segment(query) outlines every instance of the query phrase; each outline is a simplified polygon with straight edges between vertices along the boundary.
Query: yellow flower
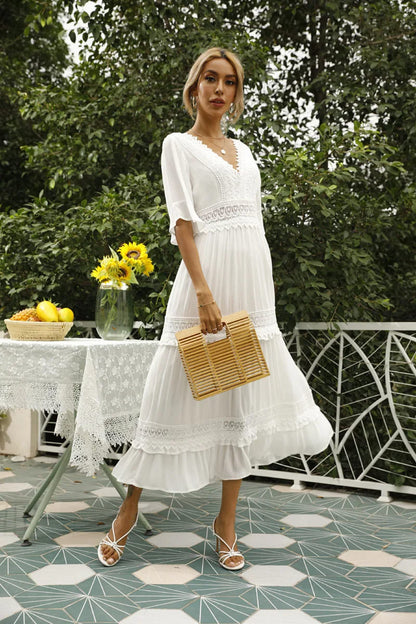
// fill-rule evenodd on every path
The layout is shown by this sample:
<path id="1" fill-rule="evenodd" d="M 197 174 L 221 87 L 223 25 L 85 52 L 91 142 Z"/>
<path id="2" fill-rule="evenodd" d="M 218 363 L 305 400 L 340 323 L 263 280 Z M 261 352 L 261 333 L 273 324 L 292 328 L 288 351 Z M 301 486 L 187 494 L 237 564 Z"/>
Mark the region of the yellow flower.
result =
<path id="1" fill-rule="evenodd" d="M 119 284 L 122 282 L 130 282 L 132 278 L 132 269 L 126 262 L 117 260 L 106 255 L 101 261 L 101 264 L 91 272 L 91 276 L 101 282 L 105 282 L 113 280 Z"/>
<path id="2" fill-rule="evenodd" d="M 101 262 L 101 266 L 103 270 L 107 273 L 110 279 L 117 278 L 119 271 L 119 261 L 112 257 L 108 256 L 104 256 Z"/>
<path id="3" fill-rule="evenodd" d="M 91 272 L 91 276 L 97 279 L 98 281 L 103 282 L 108 281 L 113 278 L 111 274 L 115 273 L 114 272 L 114 268 L 113 264 L 112 259 L 108 257 L 104 257 L 101 261 L 100 265 L 99 265 Z"/>
<path id="4" fill-rule="evenodd" d="M 128 283 L 131 281 L 132 275 L 133 272 L 131 267 L 125 262 L 123 260 L 119 262 L 118 271 L 118 280 L 124 282 Z"/>
<path id="5" fill-rule="evenodd" d="M 143 271 L 144 275 L 149 276 L 150 273 L 154 271 L 154 266 L 151 260 L 146 255 L 146 258 L 144 258 L 142 263 L 144 268 Z"/>
<path id="6" fill-rule="evenodd" d="M 103 280 L 102 273 L 102 269 L 101 265 L 99 265 L 92 271 L 91 271 L 90 275 L 95 278 L 99 281 L 101 281 Z"/>
<path id="7" fill-rule="evenodd" d="M 133 242 L 123 244 L 118 250 L 122 257 L 121 261 L 115 251 L 110 247 L 112 256 L 104 256 L 101 260 L 99 265 L 89 274 L 101 283 L 113 281 L 116 286 L 121 286 L 122 283 L 137 284 L 136 273 L 143 274 L 147 276 L 154 271 L 154 267 L 147 253 L 146 245 Z"/>
<path id="8" fill-rule="evenodd" d="M 123 244 L 118 250 L 122 257 L 124 261 L 134 268 L 139 268 L 144 258 L 147 258 L 147 250 L 145 244 L 139 244 L 133 241 L 134 242 Z"/>

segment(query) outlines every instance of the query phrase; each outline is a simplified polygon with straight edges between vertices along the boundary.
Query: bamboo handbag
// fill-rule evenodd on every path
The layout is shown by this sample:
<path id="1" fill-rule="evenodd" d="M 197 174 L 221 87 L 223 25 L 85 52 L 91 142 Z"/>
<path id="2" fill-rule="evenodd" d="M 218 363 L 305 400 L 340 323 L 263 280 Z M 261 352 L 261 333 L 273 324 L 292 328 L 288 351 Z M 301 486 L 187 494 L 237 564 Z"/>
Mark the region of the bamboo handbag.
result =
<path id="1" fill-rule="evenodd" d="M 223 317 L 227 337 L 211 343 L 207 343 L 199 325 L 175 333 L 180 354 L 193 396 L 197 400 L 201 400 L 270 375 L 257 335 L 247 312 L 243 310 Z"/>

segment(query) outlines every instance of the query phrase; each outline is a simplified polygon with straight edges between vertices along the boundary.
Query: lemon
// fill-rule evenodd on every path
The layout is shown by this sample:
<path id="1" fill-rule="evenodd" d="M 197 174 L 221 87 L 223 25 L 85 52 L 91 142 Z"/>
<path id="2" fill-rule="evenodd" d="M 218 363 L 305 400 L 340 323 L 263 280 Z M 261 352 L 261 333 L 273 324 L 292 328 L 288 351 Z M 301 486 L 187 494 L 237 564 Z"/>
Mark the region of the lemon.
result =
<path id="1" fill-rule="evenodd" d="M 46 300 L 39 303 L 36 308 L 36 312 L 41 321 L 48 322 L 58 322 L 58 311 L 55 305 L 51 302 Z"/>
<path id="2" fill-rule="evenodd" d="M 58 319 L 59 321 L 68 322 L 72 322 L 74 319 L 74 315 L 73 311 L 69 308 L 63 308 L 58 310 Z"/>

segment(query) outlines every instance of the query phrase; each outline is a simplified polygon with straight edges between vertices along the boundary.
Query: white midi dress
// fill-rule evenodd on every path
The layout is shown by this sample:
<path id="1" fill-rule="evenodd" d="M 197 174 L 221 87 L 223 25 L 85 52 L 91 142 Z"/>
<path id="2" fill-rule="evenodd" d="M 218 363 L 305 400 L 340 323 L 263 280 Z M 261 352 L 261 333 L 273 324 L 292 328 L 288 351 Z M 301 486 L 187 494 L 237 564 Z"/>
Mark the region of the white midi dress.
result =
<path id="1" fill-rule="evenodd" d="M 146 380 L 136 434 L 131 446 L 115 467 L 113 474 L 120 482 L 168 492 L 190 492 L 218 480 L 242 478 L 249 475 L 253 465 L 266 465 L 293 454 L 315 454 L 327 448 L 333 433 L 331 426 L 314 401 L 308 382 L 291 357 L 276 321 L 271 257 L 262 222 L 259 170 L 248 146 L 238 140 L 233 140 L 238 157 L 236 169 L 192 134 L 174 132 L 164 139 L 162 151 L 162 173 L 170 224 L 171 242 L 176 245 L 175 224 L 179 218 L 192 222 L 194 237 L 205 277 L 223 316 L 244 309 L 248 312 L 258 335 L 270 372 L 270 376 L 200 401 L 193 398 L 178 351 L 175 331 L 199 324 L 198 306 L 194 288 L 184 262 L 180 264 L 169 299 L 162 336 Z M 207 340 L 217 340 L 224 336 L 224 332 L 208 334 Z"/>

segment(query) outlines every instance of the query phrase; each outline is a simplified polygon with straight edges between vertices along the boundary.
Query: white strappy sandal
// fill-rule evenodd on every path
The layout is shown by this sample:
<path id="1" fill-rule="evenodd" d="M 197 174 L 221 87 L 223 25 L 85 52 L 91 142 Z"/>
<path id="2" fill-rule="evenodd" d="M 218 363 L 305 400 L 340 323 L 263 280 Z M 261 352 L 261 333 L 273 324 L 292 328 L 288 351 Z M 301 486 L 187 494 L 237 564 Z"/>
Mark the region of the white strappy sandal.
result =
<path id="1" fill-rule="evenodd" d="M 243 568 L 245 564 L 244 556 L 242 554 L 239 550 L 234 550 L 237 540 L 237 535 L 231 548 L 224 539 L 215 532 L 215 523 L 217 518 L 215 518 L 213 522 L 212 529 L 213 534 L 216 538 L 216 551 L 218 555 L 219 563 L 224 569 L 231 570 L 239 570 Z M 235 556 L 242 557 L 242 561 L 234 566 L 227 566 L 226 563 L 230 558 Z M 228 550 L 219 550 L 220 545 L 219 542 L 220 541 L 226 546 Z"/>
<path id="2" fill-rule="evenodd" d="M 119 542 L 128 535 L 135 527 L 137 523 L 138 519 L 138 513 L 136 519 L 134 523 L 130 529 L 122 536 L 115 540 L 112 540 L 109 536 L 110 531 L 100 542 L 97 549 L 97 554 L 100 561 L 104 566 L 110 567 L 116 565 L 120 560 L 124 549 L 127 544 L 119 545 Z M 101 550 L 101 545 L 107 545 L 113 548 L 117 553 L 118 557 L 113 563 L 109 563 L 103 556 Z M 114 523 L 117 517 L 113 520 L 111 529 L 114 536 L 115 536 Z"/>

